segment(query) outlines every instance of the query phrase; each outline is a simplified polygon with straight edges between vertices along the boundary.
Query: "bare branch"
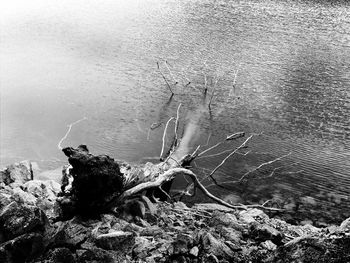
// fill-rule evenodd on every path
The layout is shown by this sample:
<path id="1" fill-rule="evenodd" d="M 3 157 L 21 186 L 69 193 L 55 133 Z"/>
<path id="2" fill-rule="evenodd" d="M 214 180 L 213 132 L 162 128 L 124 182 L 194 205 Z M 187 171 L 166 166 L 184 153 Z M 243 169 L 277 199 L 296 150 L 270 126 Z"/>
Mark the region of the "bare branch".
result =
<path id="1" fill-rule="evenodd" d="M 177 113 L 175 121 L 175 129 L 174 131 L 175 137 L 174 141 L 175 139 L 175 147 L 176 145 L 178 140 L 178 136 L 177 131 L 178 133 L 179 119 L 179 112 L 181 105 L 181 103 L 180 103 L 177 109 Z"/>
<path id="2" fill-rule="evenodd" d="M 230 149 L 228 150 L 227 150 L 214 154 L 202 156 L 196 159 L 198 159 L 209 158 L 219 156 L 226 153 L 231 152 L 231 149 Z M 244 156 L 248 155 L 251 151 L 248 151 L 244 153 L 237 152 L 237 154 Z"/>
<path id="3" fill-rule="evenodd" d="M 255 168 L 245 173 L 238 181 L 243 181 L 244 177 L 245 178 L 252 173 L 260 169 L 265 166 L 269 165 L 286 157 L 291 155 L 291 152 L 287 154 L 279 157 L 267 162 L 261 164 Z"/>
<path id="4" fill-rule="evenodd" d="M 123 192 L 117 199 L 118 202 L 122 202 L 129 197 L 134 195 L 138 193 L 149 189 L 158 187 L 164 183 L 173 179 L 180 174 L 184 174 L 190 176 L 194 183 L 195 187 L 198 187 L 203 193 L 205 195 L 214 201 L 220 204 L 233 209 L 246 209 L 249 207 L 254 207 L 259 208 L 276 211 L 280 211 L 283 209 L 272 208 L 266 207 L 259 205 L 232 205 L 215 196 L 208 191 L 201 183 L 193 172 L 187 169 L 183 168 L 174 168 L 165 172 L 159 176 L 153 181 L 145 182 L 137 185 L 130 189 Z"/>
<path id="5" fill-rule="evenodd" d="M 172 90 L 170 85 L 164 75 L 160 69 L 159 62 L 155 62 L 157 63 L 157 67 L 161 75 L 165 82 L 166 82 L 167 86 L 171 92 L 173 96 L 174 92 Z"/>
<path id="6" fill-rule="evenodd" d="M 245 133 L 243 132 L 238 132 L 227 136 L 226 139 L 226 141 L 233 140 L 240 138 L 245 136 Z"/>
<path id="7" fill-rule="evenodd" d="M 228 158 L 229 158 L 239 150 L 245 147 L 246 147 L 247 142 L 255 135 L 252 134 L 238 147 L 232 151 L 229 155 L 224 158 L 220 164 L 216 166 L 210 174 L 202 179 L 203 180 L 207 178 L 207 177 L 211 177 L 211 178 L 215 183 L 216 181 L 213 176 L 216 171 L 225 163 Z"/>
<path id="8" fill-rule="evenodd" d="M 214 84 L 213 89 L 209 102 L 208 106 L 210 110 L 212 100 L 214 96 L 215 91 L 217 86 L 217 83 L 219 78 L 217 76 Z"/>
<path id="9" fill-rule="evenodd" d="M 171 117 L 167 122 L 164 129 L 162 140 L 162 147 L 160 155 L 160 159 L 162 160 L 163 153 L 164 151 L 165 143 L 165 139 L 167 128 L 170 122 L 170 121 L 174 119 L 174 117 Z"/>
<path id="10" fill-rule="evenodd" d="M 59 150 L 62 150 L 63 148 L 61 145 L 63 142 L 68 136 L 73 126 L 77 124 L 82 121 L 87 119 L 87 117 L 85 117 L 83 118 L 78 120 L 68 125 L 68 129 L 66 133 L 58 143 L 57 147 L 58 147 Z"/>
<path id="11" fill-rule="evenodd" d="M 198 157 L 202 156 L 202 155 L 211 150 L 212 150 L 221 145 L 224 143 L 226 142 L 224 141 L 234 140 L 245 136 L 245 133 L 243 132 L 237 132 L 239 133 L 235 133 L 227 136 L 225 140 L 220 142 L 205 150 L 199 154 L 198 153 Z M 207 143 L 209 142 L 209 138 L 208 137 L 208 141 Z"/>
<path id="12" fill-rule="evenodd" d="M 170 65 L 167 61 L 166 59 L 165 64 L 166 66 L 169 72 L 169 73 L 171 76 L 174 82 L 174 85 L 177 85 L 178 83 L 178 81 L 176 81 L 169 66 Z"/>

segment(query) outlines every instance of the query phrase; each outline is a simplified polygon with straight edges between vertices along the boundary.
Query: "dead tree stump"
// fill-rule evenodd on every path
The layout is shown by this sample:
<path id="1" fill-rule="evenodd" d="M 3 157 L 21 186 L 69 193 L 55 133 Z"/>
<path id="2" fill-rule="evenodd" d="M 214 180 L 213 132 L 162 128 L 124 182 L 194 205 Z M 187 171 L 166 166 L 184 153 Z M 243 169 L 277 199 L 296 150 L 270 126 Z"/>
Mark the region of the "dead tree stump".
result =
<path id="1" fill-rule="evenodd" d="M 67 157 L 72 168 L 70 168 L 69 174 L 73 176 L 73 181 L 71 191 L 63 198 L 62 205 L 62 209 L 70 212 L 87 216 L 92 216 L 102 213 L 108 209 L 108 203 L 114 198 L 122 193 L 123 185 L 123 175 L 120 171 L 119 166 L 113 159 L 106 155 L 95 156 L 90 153 L 85 145 L 81 145 L 77 148 L 67 147 L 62 150 Z"/>

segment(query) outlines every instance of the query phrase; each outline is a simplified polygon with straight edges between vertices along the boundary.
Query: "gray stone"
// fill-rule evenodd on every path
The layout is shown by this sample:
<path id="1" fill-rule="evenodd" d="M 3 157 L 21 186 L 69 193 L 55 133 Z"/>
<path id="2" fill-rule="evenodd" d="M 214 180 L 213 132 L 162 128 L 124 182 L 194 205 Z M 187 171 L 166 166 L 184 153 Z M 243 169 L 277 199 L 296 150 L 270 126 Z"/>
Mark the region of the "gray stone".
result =
<path id="1" fill-rule="evenodd" d="M 47 219 L 44 213 L 40 209 L 36 207 L 23 204 L 20 204 L 16 202 L 12 202 L 4 208 L 0 215 L 0 225 L 2 225 L 2 229 L 6 239 L 11 239 L 15 237 L 39 228 L 43 229 L 45 224 L 47 223 Z"/>
<path id="2" fill-rule="evenodd" d="M 0 214 L 2 210 L 2 209 L 12 202 L 11 199 L 11 195 L 6 193 L 0 192 Z"/>
<path id="3" fill-rule="evenodd" d="M 46 253 L 45 260 L 44 262 L 47 263 L 72 263 L 76 262 L 74 257 L 71 251 L 67 248 L 56 248 L 52 250 L 51 250 Z"/>
<path id="4" fill-rule="evenodd" d="M 182 233 L 179 233 L 176 238 L 172 244 L 173 248 L 173 254 L 184 254 L 188 253 L 191 247 L 193 247 L 194 243 L 194 238 L 190 235 Z"/>
<path id="5" fill-rule="evenodd" d="M 127 248 L 127 249 L 131 247 L 134 243 L 135 238 L 134 237 L 133 233 L 129 232 L 119 231 L 115 231 L 107 234 L 102 234 L 96 237 L 95 242 L 99 247 L 108 250 L 119 250 Z"/>
<path id="6" fill-rule="evenodd" d="M 278 231 L 274 228 L 265 224 L 261 224 L 255 223 L 256 224 L 251 224 L 249 231 L 250 237 L 258 241 L 262 242 L 268 240 L 270 240 L 277 245 L 280 245 L 283 237 L 283 235 Z"/>
<path id="7" fill-rule="evenodd" d="M 10 184 L 14 182 L 17 182 L 22 184 L 32 179 L 33 174 L 31 172 L 30 166 L 28 161 L 22 161 L 24 162 L 17 163 L 7 166 L 7 168 L 3 171 L 1 171 L 0 176 L 0 182 L 4 182 L 6 185 Z"/>
<path id="8" fill-rule="evenodd" d="M 203 248 L 206 253 L 215 255 L 217 257 L 221 258 L 230 259 L 234 258 L 234 252 L 225 244 L 217 239 L 209 233 L 203 233 L 201 236 L 201 241 Z"/>
<path id="9" fill-rule="evenodd" d="M 37 180 L 33 180 L 25 183 L 23 186 L 24 191 L 25 191 L 31 194 L 37 198 L 48 199 L 52 201 L 56 200 L 57 195 L 60 191 L 60 184 L 52 180 L 44 181 Z"/>
<path id="10" fill-rule="evenodd" d="M 268 240 L 265 241 L 260 244 L 261 246 L 262 247 L 268 250 L 273 251 L 277 249 L 277 247 L 272 241 Z"/>
<path id="11" fill-rule="evenodd" d="M 228 240 L 237 244 L 239 244 L 240 241 L 242 237 L 242 233 L 241 232 L 236 230 L 232 228 L 224 227 L 220 227 L 222 228 L 217 228 L 217 232 L 226 240 Z"/>
<path id="12" fill-rule="evenodd" d="M 12 201 L 13 200 L 19 203 L 24 203 L 30 205 L 35 206 L 37 200 L 33 195 L 22 190 L 21 188 L 17 187 L 13 189 Z"/>
<path id="13" fill-rule="evenodd" d="M 341 223 L 340 227 L 339 227 L 341 231 L 350 231 L 350 217 L 348 218 Z"/>
<path id="14" fill-rule="evenodd" d="M 237 219 L 233 214 L 217 211 L 216 211 L 212 213 L 212 217 L 210 220 L 210 226 L 227 226 L 225 227 L 235 226 L 237 223 Z"/>
<path id="15" fill-rule="evenodd" d="M 196 204 L 191 208 L 195 209 L 209 211 L 207 212 L 218 211 L 231 212 L 235 210 L 219 204 L 213 203 L 198 203 L 200 204 Z"/>
<path id="16" fill-rule="evenodd" d="M 142 237 L 136 237 L 135 240 L 135 244 L 132 251 L 133 257 L 139 259 L 143 259 L 149 256 L 149 251 L 154 249 L 155 247 L 155 245 L 150 241 L 146 238 Z"/>
<path id="17" fill-rule="evenodd" d="M 124 262 L 122 261 L 118 261 L 114 254 L 110 251 L 95 247 L 83 251 L 79 251 L 80 256 L 79 257 L 77 261 L 79 263 L 99 263 L 97 262 L 109 263 Z"/>
<path id="18" fill-rule="evenodd" d="M 90 233 L 89 229 L 81 224 L 76 219 L 72 219 L 72 220 L 64 222 L 59 222 L 55 224 L 56 228 L 57 229 L 53 232 L 51 237 L 49 241 L 49 247 L 57 247 L 62 246 L 66 247 L 75 248 L 79 247 L 88 238 Z"/>
<path id="19" fill-rule="evenodd" d="M 196 246 L 194 246 L 189 252 L 189 254 L 195 257 L 198 257 L 199 252 L 199 248 Z"/>
<path id="20" fill-rule="evenodd" d="M 239 214 L 239 220 L 244 223 L 246 224 L 250 224 L 256 222 L 256 221 L 252 215 L 247 211 L 241 211 Z"/>

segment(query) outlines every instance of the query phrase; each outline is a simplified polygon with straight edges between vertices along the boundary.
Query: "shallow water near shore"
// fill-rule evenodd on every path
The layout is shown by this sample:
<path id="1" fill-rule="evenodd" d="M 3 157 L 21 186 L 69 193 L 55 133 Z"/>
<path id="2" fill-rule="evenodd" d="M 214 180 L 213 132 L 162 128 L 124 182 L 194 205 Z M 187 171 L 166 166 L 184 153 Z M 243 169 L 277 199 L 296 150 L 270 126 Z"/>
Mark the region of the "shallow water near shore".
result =
<path id="1" fill-rule="evenodd" d="M 252 175 L 248 184 L 226 185 L 231 191 L 209 186 L 209 190 L 240 202 L 261 202 L 271 199 L 301 199 L 320 212 L 330 211 L 324 221 L 339 220 L 350 216 L 350 72 L 350 4 L 345 1 L 182 1 L 175 0 L 119 1 L 50 1 L 37 0 L 33 2 L 15 1 L 1 9 L 0 71 L 1 75 L 1 148 L 0 155 L 1 167 L 27 158 L 38 163 L 42 169 L 54 169 L 67 162 L 65 157 L 56 146 L 68 129 L 67 125 L 84 117 L 88 118 L 74 125 L 63 145 L 68 146 L 87 144 L 91 152 L 133 162 L 157 161 L 161 148 L 164 125 L 170 116 L 175 116 L 178 105 L 182 103 L 180 114 L 182 123 L 189 123 L 195 116 L 197 129 L 191 142 L 193 147 L 201 143 L 203 149 L 214 144 L 233 132 L 260 133 L 249 144 L 250 154 L 233 156 L 216 175 L 222 183 L 237 179 L 260 164 L 288 154 L 280 161 L 267 166 Z M 194 170 L 203 177 L 219 163 L 225 155 L 216 155 L 196 160 Z M 206 102 L 200 89 L 207 83 L 209 96 L 217 80 L 211 111 L 202 109 L 200 116 L 195 114 Z M 173 87 L 175 94 L 172 98 L 156 66 L 157 60 L 170 83 L 180 82 Z M 212 154 L 238 146 L 240 140 L 226 145 Z M 150 130 L 152 123 L 163 123 L 158 128 Z"/>

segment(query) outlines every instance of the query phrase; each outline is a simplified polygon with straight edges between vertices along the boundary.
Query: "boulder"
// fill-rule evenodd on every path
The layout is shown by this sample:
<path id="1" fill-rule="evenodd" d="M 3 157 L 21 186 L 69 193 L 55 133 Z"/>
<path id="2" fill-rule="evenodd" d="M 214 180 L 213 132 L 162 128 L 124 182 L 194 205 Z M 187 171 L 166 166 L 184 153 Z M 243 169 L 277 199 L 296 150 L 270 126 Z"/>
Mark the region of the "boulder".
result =
<path id="1" fill-rule="evenodd" d="M 194 245 L 194 238 L 190 235 L 182 233 L 179 233 L 176 238 L 172 244 L 173 248 L 173 250 L 172 250 L 174 255 L 180 255 L 187 254 L 191 249 Z"/>
<path id="2" fill-rule="evenodd" d="M 28 234 L 24 234 L 6 242 L 0 245 L 0 262 L 13 263 L 18 263 L 27 262 L 31 260 L 40 254 L 43 250 L 43 238 L 41 234 L 35 233 L 30 233 Z"/>
<path id="3" fill-rule="evenodd" d="M 44 227 L 47 222 L 47 219 L 44 213 L 38 208 L 34 206 L 24 205 L 26 204 L 20 204 L 16 202 L 12 202 L 4 208 L 0 215 L 0 225 L 7 240 L 26 233 L 36 230 L 44 230 Z"/>
<path id="4" fill-rule="evenodd" d="M 23 186 L 23 190 L 31 194 L 37 198 L 47 199 L 51 201 L 57 200 L 56 199 L 57 195 L 60 191 L 60 184 L 52 180 L 45 181 L 35 180 L 34 180 L 26 182 Z"/>
<path id="5" fill-rule="evenodd" d="M 131 248 L 134 244 L 135 239 L 133 233 L 129 232 L 119 231 L 114 231 L 106 234 L 102 234 L 96 237 L 95 242 L 99 247 L 108 250 L 127 250 Z"/>
<path id="6" fill-rule="evenodd" d="M 19 203 L 27 204 L 28 205 L 35 206 L 37 199 L 31 194 L 24 191 L 19 187 L 17 187 L 13 189 L 13 191 L 11 199 Z"/>
<path id="7" fill-rule="evenodd" d="M 274 228 L 266 224 L 262 224 L 256 223 L 255 224 L 251 224 L 249 230 L 249 234 L 251 238 L 261 242 L 263 242 L 267 240 L 270 240 L 277 245 L 281 245 L 282 244 L 283 234 L 278 231 Z"/>
<path id="8" fill-rule="evenodd" d="M 12 202 L 11 198 L 11 194 L 6 193 L 4 192 L 0 192 L 0 214 L 2 210 L 2 209 Z"/>
<path id="9" fill-rule="evenodd" d="M 346 231 L 350 232 L 350 218 L 348 218 L 342 222 L 339 228 L 341 231 Z"/>
<path id="10" fill-rule="evenodd" d="M 151 254 L 151 250 L 155 249 L 155 244 L 151 244 L 153 243 L 148 239 L 143 237 L 136 237 L 135 240 L 135 244 L 132 250 L 132 252 L 133 258 L 142 260 L 144 259 Z"/>
<path id="11" fill-rule="evenodd" d="M 51 247 L 66 247 L 75 249 L 77 248 L 88 239 L 90 232 L 88 228 L 83 225 L 76 219 L 72 219 L 72 220 L 64 222 L 58 222 L 55 224 L 56 230 L 51 233 L 51 237 L 49 237 L 48 246 Z"/>
<path id="12" fill-rule="evenodd" d="M 339 236 L 335 238 L 316 238 L 308 237 L 299 239 L 295 242 L 291 242 L 279 248 L 275 256 L 271 258 L 271 262 L 281 263 L 304 262 L 314 262 L 323 263 L 350 262 L 350 236 Z"/>
<path id="13" fill-rule="evenodd" d="M 61 247 L 63 248 L 56 248 L 48 251 L 45 256 L 44 259 L 41 260 L 41 262 L 48 263 L 75 263 L 76 261 L 74 256 L 72 252 L 67 248 Z"/>
<path id="14" fill-rule="evenodd" d="M 81 145 L 75 149 L 71 147 L 65 148 L 63 150 L 71 166 L 70 173 L 74 179 L 72 185 L 71 194 L 70 198 L 74 204 L 77 213 L 86 216 L 95 216 L 102 213 L 110 208 L 110 202 L 122 192 L 123 184 L 123 176 L 120 171 L 118 163 L 108 156 L 104 155 L 95 156 L 90 153 L 85 145 Z"/>
<path id="15" fill-rule="evenodd" d="M 210 220 L 210 226 L 227 226 L 225 227 L 235 226 L 237 223 L 237 219 L 233 214 L 229 213 L 222 212 L 218 211 L 216 211 L 212 213 L 212 217 Z"/>
<path id="16" fill-rule="evenodd" d="M 23 162 L 12 164 L 6 167 L 6 169 L 0 172 L 0 182 L 2 182 L 8 185 L 14 182 L 17 182 L 21 184 L 33 179 L 33 171 L 31 167 L 31 163 L 28 161 L 23 161 Z"/>
<path id="17" fill-rule="evenodd" d="M 231 212 L 235 210 L 219 204 L 213 203 L 199 203 L 197 204 L 196 204 L 191 208 L 195 209 L 202 210 L 210 212 L 217 211 Z"/>
<path id="18" fill-rule="evenodd" d="M 235 256 L 234 252 L 225 244 L 221 241 L 217 239 L 212 235 L 209 233 L 202 233 L 200 242 L 203 248 L 203 249 L 207 254 L 211 254 L 215 255 L 218 259 L 230 259 L 232 260 Z"/>

